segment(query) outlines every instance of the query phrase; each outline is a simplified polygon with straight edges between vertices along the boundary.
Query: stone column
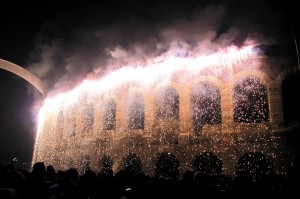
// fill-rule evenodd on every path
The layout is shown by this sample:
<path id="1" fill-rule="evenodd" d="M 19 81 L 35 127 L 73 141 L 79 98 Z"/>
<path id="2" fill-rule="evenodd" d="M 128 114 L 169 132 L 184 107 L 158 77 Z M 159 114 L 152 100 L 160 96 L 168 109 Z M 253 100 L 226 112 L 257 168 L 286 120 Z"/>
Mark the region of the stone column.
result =
<path id="1" fill-rule="evenodd" d="M 191 103 L 191 99 L 190 92 L 180 93 L 179 115 L 180 117 L 180 131 L 183 132 L 189 132 L 191 128 L 192 122 L 192 116 Z"/>
<path id="2" fill-rule="evenodd" d="M 180 122 L 179 127 L 180 125 L 179 143 L 182 144 L 187 144 L 189 135 L 191 133 L 192 125 L 192 118 L 191 99 L 191 94 L 190 90 L 188 90 L 182 89 L 179 94 L 179 114 Z"/>
<path id="3" fill-rule="evenodd" d="M 123 91 L 121 91 L 116 98 L 116 130 L 122 133 L 126 129 L 127 125 L 126 126 L 127 119 L 127 111 L 126 107 L 127 103 L 127 94 Z"/>
<path id="4" fill-rule="evenodd" d="M 145 113 L 144 122 L 144 131 L 149 132 L 151 132 L 152 127 L 154 119 L 154 100 L 153 95 L 150 91 L 148 94 L 145 94 L 144 99 L 144 115 Z"/>
<path id="5" fill-rule="evenodd" d="M 282 99 L 281 86 L 277 84 L 273 83 L 270 83 L 269 86 L 269 104 L 270 120 L 272 131 L 275 132 L 283 131 L 285 130 L 284 123 L 283 110 Z"/>
<path id="6" fill-rule="evenodd" d="M 222 132 L 225 133 L 234 133 L 234 128 L 233 109 L 233 85 L 230 83 L 229 83 L 220 91 L 221 93 L 221 102 L 222 120 Z"/>

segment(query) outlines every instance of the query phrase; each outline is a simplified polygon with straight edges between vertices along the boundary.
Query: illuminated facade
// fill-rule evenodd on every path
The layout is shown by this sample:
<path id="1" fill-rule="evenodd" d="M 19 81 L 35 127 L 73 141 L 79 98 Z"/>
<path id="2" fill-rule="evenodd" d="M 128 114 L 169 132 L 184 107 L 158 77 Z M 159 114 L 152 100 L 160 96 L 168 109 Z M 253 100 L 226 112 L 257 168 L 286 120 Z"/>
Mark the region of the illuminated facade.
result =
<path id="1" fill-rule="evenodd" d="M 210 152 L 216 155 L 222 162 L 224 174 L 234 175 L 236 162 L 244 153 L 255 151 L 265 154 L 274 164 L 275 171 L 283 174 L 286 161 L 282 158 L 287 156 L 284 149 L 284 141 L 279 135 L 284 129 L 281 89 L 282 82 L 288 70 L 273 69 L 277 63 L 264 57 L 256 57 L 237 62 L 225 70 L 219 69 L 217 74 L 211 69 L 191 74 L 185 71 L 177 71 L 170 76 L 167 81 L 159 81 L 149 86 L 141 86 L 140 82 L 132 81 L 126 82 L 116 89 L 102 93 L 92 92 L 81 92 L 72 103 L 65 100 L 58 104 L 57 108 L 44 112 L 43 117 L 39 122 L 39 128 L 35 146 L 33 162 L 42 161 L 46 164 L 52 164 L 58 169 L 78 168 L 81 172 L 88 168 L 99 172 L 105 167 L 112 167 L 114 173 L 133 164 L 140 164 L 142 170 L 151 175 L 156 175 L 158 158 L 163 154 L 170 154 L 178 160 L 178 172 L 193 168 L 193 164 L 198 154 L 204 152 Z M 273 71 L 272 75 L 267 74 L 271 67 Z"/>

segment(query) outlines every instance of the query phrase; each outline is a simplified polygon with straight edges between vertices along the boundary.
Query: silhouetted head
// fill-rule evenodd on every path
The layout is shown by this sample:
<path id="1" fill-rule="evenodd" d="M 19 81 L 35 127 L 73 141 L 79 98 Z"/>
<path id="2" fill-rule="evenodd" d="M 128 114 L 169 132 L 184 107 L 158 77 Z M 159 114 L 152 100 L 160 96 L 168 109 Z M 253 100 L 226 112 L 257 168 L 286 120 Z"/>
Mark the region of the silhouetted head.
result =
<path id="1" fill-rule="evenodd" d="M 55 173 L 55 169 L 54 169 L 53 165 L 48 165 L 47 168 L 47 172 L 50 173 Z"/>
<path id="2" fill-rule="evenodd" d="M 44 163 L 42 162 L 38 162 L 34 164 L 33 167 L 32 172 L 35 173 L 45 173 L 46 172 L 46 168 Z"/>
<path id="3" fill-rule="evenodd" d="M 75 168 L 71 168 L 67 170 L 66 173 L 67 175 L 71 180 L 77 182 L 75 181 L 79 181 L 78 180 L 79 175 L 77 169 Z"/>
<path id="4" fill-rule="evenodd" d="M 183 175 L 183 181 L 186 183 L 192 183 L 194 180 L 194 173 L 190 170 L 186 170 Z"/>

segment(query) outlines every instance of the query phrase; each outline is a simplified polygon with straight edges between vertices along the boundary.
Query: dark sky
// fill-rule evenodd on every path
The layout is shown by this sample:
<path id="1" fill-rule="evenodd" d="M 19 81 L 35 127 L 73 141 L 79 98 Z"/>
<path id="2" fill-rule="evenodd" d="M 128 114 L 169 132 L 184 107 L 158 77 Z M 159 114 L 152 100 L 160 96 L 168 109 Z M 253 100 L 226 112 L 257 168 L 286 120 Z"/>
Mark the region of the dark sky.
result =
<path id="1" fill-rule="evenodd" d="M 241 46 L 250 38 L 255 40 L 267 56 L 277 56 L 288 55 L 295 61 L 297 57 L 293 37 L 299 40 L 299 24 L 296 18 L 296 1 L 290 0 L 285 1 L 273 0 L 230 0 L 226 1 L 214 0 L 209 1 L 189 0 L 148 0 L 144 1 L 130 0 L 108 0 L 97 3 L 91 3 L 80 1 L 8 1 L 2 5 L 0 15 L 0 58 L 10 61 L 27 69 L 39 77 L 45 84 L 49 94 L 70 89 L 77 85 L 88 76 L 100 76 L 112 70 L 130 63 L 134 60 L 142 64 L 146 57 L 151 59 L 171 50 L 174 41 L 180 44 L 186 44 L 191 51 L 195 50 L 198 45 L 202 45 L 202 40 L 209 41 L 206 47 L 212 51 L 230 45 Z M 30 163 L 32 154 L 36 127 L 36 108 L 41 102 L 43 98 L 29 83 L 19 77 L 4 70 L 0 70 L 0 105 L 0 162 L 6 163 L 17 157 L 19 163 L 25 162 Z"/>

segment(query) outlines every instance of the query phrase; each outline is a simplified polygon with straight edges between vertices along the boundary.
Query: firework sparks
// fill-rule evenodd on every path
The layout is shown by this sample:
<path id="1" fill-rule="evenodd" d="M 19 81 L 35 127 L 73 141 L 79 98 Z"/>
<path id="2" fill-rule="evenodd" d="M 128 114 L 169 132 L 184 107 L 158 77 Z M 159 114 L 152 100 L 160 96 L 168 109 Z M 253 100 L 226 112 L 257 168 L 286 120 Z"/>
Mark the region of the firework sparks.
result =
<path id="1" fill-rule="evenodd" d="M 236 140 L 242 140 L 241 134 L 238 139 L 234 138 L 227 144 L 221 144 L 223 139 L 220 133 L 225 128 L 227 116 L 223 114 L 225 106 L 222 98 L 230 97 L 223 94 L 216 85 L 203 83 L 192 84 L 191 80 L 208 75 L 212 77 L 222 79 L 225 73 L 228 78 L 225 78 L 229 85 L 235 85 L 232 96 L 234 103 L 231 109 L 226 110 L 233 112 L 232 123 L 239 124 L 233 131 L 265 131 L 270 127 L 261 123 L 269 121 L 268 102 L 266 88 L 259 79 L 249 78 L 240 82 L 233 77 L 236 70 L 256 70 L 257 64 L 244 64 L 249 60 L 258 58 L 250 45 L 240 49 L 230 48 L 222 52 L 204 56 L 172 56 L 156 59 L 156 61 L 147 65 L 121 68 L 98 80 L 84 80 L 81 85 L 68 92 L 58 94 L 54 97 L 47 98 L 39 114 L 39 125 L 35 153 L 37 159 L 45 159 L 49 162 L 63 162 L 58 165 L 65 168 L 75 163 L 81 169 L 90 168 L 91 160 L 84 148 L 95 148 L 96 156 L 115 154 L 111 157 L 114 161 L 113 169 L 117 170 L 123 165 L 118 153 L 127 154 L 132 153 L 136 159 L 143 156 L 143 160 L 139 159 L 139 171 L 143 161 L 150 163 L 159 157 L 151 157 L 147 151 L 142 149 L 144 145 L 149 146 L 151 152 L 173 151 L 172 158 L 174 154 L 186 159 L 193 154 L 209 151 L 219 155 L 225 159 L 229 157 L 234 158 L 234 154 L 230 154 L 233 146 L 237 147 Z M 189 145 L 184 150 L 180 150 L 175 147 L 180 142 L 179 137 L 180 131 L 187 131 Z M 258 144 L 251 147 L 243 142 L 238 144 L 252 151 L 268 151 L 269 147 L 262 144 Z M 175 82 L 182 87 L 188 94 L 183 95 L 178 93 L 180 91 L 170 86 Z M 203 142 L 213 143 L 204 147 L 194 147 L 198 144 Z M 232 170 L 226 161 L 223 167 L 225 171 Z M 148 97 L 153 90 L 157 90 L 157 94 L 151 94 L 154 98 Z M 72 160 L 63 158 L 72 154 L 74 156 Z M 178 169 L 169 165 L 172 171 L 178 172 Z M 44 140 L 48 140 L 47 144 L 38 143 Z M 251 138 L 258 142 L 259 137 Z M 136 168 L 131 164 L 130 169 Z M 60 137 L 57 141 L 54 137 Z M 175 167 L 180 166 L 177 162 Z M 150 109 L 148 103 L 152 104 Z"/>

